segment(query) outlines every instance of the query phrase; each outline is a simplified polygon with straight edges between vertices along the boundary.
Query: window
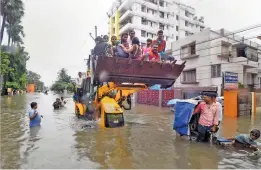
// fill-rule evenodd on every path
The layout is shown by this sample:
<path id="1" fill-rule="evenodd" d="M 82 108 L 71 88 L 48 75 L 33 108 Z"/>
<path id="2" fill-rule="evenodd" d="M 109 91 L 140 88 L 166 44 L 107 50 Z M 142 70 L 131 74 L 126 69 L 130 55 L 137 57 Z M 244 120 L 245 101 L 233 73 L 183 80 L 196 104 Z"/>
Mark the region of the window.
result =
<path id="1" fill-rule="evenodd" d="M 146 6 L 143 5 L 141 8 L 142 12 L 146 12 Z"/>
<path id="2" fill-rule="evenodd" d="M 215 65 L 212 65 L 211 68 L 211 76 L 212 78 L 221 77 L 221 65 L 219 64 Z"/>
<path id="3" fill-rule="evenodd" d="M 147 37 L 149 38 L 153 38 L 153 34 L 151 33 L 147 33 Z"/>
<path id="4" fill-rule="evenodd" d="M 169 28 L 168 24 L 166 27 L 167 31 Z"/>
<path id="5" fill-rule="evenodd" d="M 196 82 L 196 69 L 192 69 L 194 70 L 184 71 L 183 72 L 183 81 L 186 82 Z"/>
<path id="6" fill-rule="evenodd" d="M 168 41 L 168 36 L 166 36 L 166 41 Z"/>
<path id="7" fill-rule="evenodd" d="M 144 18 L 141 18 L 141 22 L 143 25 L 147 25 L 148 21 Z"/>
<path id="8" fill-rule="evenodd" d="M 187 26 L 189 26 L 189 22 L 187 21 L 185 21 L 185 26 L 189 27 Z"/>
<path id="9" fill-rule="evenodd" d="M 164 30 L 164 24 L 160 23 L 159 24 L 159 28 L 160 30 Z"/>
<path id="10" fill-rule="evenodd" d="M 176 40 L 180 39 L 178 38 L 180 37 L 176 36 Z"/>
<path id="11" fill-rule="evenodd" d="M 164 12 L 161 12 L 160 10 L 159 14 L 160 18 L 164 18 Z"/>
<path id="12" fill-rule="evenodd" d="M 169 14 L 167 14 L 167 18 L 169 18 Z"/>
<path id="13" fill-rule="evenodd" d="M 187 11 L 185 11 L 185 16 L 189 17 L 189 12 Z"/>
<path id="14" fill-rule="evenodd" d="M 176 31 L 179 31 L 179 26 L 176 26 Z"/>
<path id="15" fill-rule="evenodd" d="M 149 2 L 150 2 L 157 5 L 157 1 L 155 0 L 149 0 Z"/>
<path id="16" fill-rule="evenodd" d="M 197 44 L 194 43 L 190 44 L 190 49 L 191 55 L 195 55 L 196 53 L 196 45 Z"/>
<path id="17" fill-rule="evenodd" d="M 147 8 L 147 13 L 152 14 L 154 14 L 156 12 L 152 9 Z"/>
<path id="18" fill-rule="evenodd" d="M 142 30 L 141 31 L 141 35 L 142 37 L 146 37 L 146 31 Z"/>
<path id="19" fill-rule="evenodd" d="M 152 27 L 153 26 L 153 22 L 149 21 L 148 20 L 148 25 Z"/>
<path id="20" fill-rule="evenodd" d="M 176 16 L 176 20 L 179 20 L 179 16 L 177 14 Z"/>
<path id="21" fill-rule="evenodd" d="M 164 7 L 164 1 L 159 1 L 159 5 L 162 7 Z"/>

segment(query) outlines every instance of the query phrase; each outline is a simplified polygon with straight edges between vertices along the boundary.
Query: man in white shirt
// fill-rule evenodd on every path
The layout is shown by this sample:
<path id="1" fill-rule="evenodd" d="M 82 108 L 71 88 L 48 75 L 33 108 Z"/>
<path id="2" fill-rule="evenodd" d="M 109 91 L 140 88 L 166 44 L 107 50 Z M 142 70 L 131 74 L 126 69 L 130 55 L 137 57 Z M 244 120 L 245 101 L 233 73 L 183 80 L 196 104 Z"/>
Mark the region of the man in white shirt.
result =
<path id="1" fill-rule="evenodd" d="M 82 81 L 83 83 L 82 73 L 80 72 L 79 71 L 78 76 L 79 76 L 76 80 L 77 95 L 77 101 L 79 101 L 79 103 L 82 96 Z"/>

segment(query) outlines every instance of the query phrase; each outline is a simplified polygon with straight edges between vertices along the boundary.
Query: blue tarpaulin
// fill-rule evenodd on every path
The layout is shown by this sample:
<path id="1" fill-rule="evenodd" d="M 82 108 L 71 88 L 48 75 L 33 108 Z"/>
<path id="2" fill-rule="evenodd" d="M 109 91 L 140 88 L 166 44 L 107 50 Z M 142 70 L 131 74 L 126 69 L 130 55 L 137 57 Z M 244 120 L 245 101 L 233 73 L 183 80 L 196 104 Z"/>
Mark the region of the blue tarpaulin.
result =
<path id="1" fill-rule="evenodd" d="M 173 99 L 169 101 L 168 101 L 167 105 L 170 106 L 174 105 L 179 101 L 181 100 L 179 99 Z"/>
<path id="2" fill-rule="evenodd" d="M 174 130 L 181 135 L 190 135 L 189 132 L 189 123 L 192 116 L 192 114 L 196 105 L 192 103 L 184 101 L 178 101 L 175 106 L 175 117 L 173 127 Z"/>
<path id="3" fill-rule="evenodd" d="M 148 89 L 153 90 L 160 90 L 161 89 L 161 85 L 157 84 L 156 84 L 152 86 Z M 170 90 L 172 88 L 167 88 L 167 90 Z"/>

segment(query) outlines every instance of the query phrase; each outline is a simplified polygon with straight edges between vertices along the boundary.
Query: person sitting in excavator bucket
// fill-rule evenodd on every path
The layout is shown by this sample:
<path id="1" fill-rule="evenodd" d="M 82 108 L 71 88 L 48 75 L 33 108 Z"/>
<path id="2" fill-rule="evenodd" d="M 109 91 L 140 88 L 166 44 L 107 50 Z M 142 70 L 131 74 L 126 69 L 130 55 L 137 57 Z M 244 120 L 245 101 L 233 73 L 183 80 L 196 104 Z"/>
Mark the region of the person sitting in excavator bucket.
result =
<path id="1" fill-rule="evenodd" d="M 143 56 L 142 60 L 154 62 L 160 62 L 160 56 L 158 52 L 158 44 L 154 43 L 153 45 L 152 43 L 152 47 L 150 51 Z"/>
<path id="2" fill-rule="evenodd" d="M 127 33 L 123 33 L 121 36 L 121 42 L 116 44 L 114 48 L 114 56 L 119 57 L 125 58 L 129 58 L 129 53 L 125 52 L 123 49 L 123 47 L 128 48 L 129 46 L 127 39 L 128 41 L 128 35 Z"/>
<path id="3" fill-rule="evenodd" d="M 140 46 L 140 42 L 138 38 L 137 37 L 133 37 L 135 38 L 132 38 L 132 43 L 131 47 L 126 47 L 126 45 L 122 44 L 118 45 L 123 49 L 123 51 L 129 54 L 129 58 L 134 59 L 140 60 L 142 56 L 142 52 Z"/>
<path id="4" fill-rule="evenodd" d="M 104 57 L 104 56 L 108 57 L 112 57 L 112 52 L 111 47 L 109 43 L 105 42 L 106 40 L 105 40 L 99 36 L 95 39 L 95 42 L 96 44 L 93 51 L 93 54 L 99 57 Z M 106 39 L 106 37 L 104 38 Z"/>

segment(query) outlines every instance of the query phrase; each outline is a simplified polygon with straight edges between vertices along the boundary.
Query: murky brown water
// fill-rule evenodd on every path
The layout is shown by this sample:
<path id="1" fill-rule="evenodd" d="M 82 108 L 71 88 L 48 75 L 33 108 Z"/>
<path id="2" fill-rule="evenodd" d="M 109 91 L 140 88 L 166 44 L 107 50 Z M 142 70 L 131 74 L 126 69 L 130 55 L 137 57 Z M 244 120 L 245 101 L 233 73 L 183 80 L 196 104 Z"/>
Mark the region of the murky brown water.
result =
<path id="1" fill-rule="evenodd" d="M 124 128 L 112 129 L 100 129 L 95 126 L 95 122 L 89 122 L 77 119 L 73 114 L 74 108 L 73 102 L 69 97 L 67 107 L 57 111 L 53 111 L 52 104 L 57 96 L 51 94 L 47 95 L 41 94 L 35 94 L 33 95 L 22 95 L 2 98 L 1 103 L 1 168 L 85 168 L 193 168 L 256 168 L 261 167 L 261 160 L 255 157 L 250 157 L 245 153 L 233 150 L 224 149 L 206 144 L 186 141 L 175 135 L 175 133 L 172 129 L 173 121 L 173 114 L 167 109 L 162 109 L 151 106 L 137 106 L 131 111 L 125 113 L 125 119 L 127 124 Z M 238 133 L 248 133 L 251 128 L 261 128 L 260 121 L 260 110 L 255 119 L 248 117 L 242 117 L 238 119 L 225 118 L 221 130 L 221 135 L 226 137 L 233 136 Z M 45 115 L 40 128 L 29 129 L 28 124 L 28 115 L 29 103 L 35 100 L 38 104 L 40 114 Z M 93 127 L 88 129 L 86 125 Z"/>

